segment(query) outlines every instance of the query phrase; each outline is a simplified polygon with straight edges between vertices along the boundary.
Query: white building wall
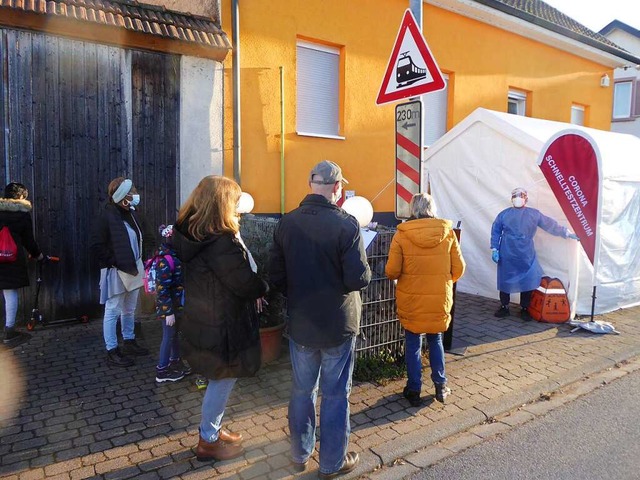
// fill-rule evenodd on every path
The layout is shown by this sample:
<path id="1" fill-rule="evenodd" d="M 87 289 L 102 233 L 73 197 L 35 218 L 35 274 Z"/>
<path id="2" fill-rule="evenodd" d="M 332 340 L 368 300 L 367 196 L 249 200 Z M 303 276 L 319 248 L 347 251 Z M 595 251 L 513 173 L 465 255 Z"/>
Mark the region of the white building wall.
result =
<path id="1" fill-rule="evenodd" d="M 635 55 L 640 55 L 640 38 L 630 34 L 622 30 L 615 29 L 608 34 L 607 33 L 607 38 L 611 41 Z"/>
<path id="2" fill-rule="evenodd" d="M 208 175 L 221 175 L 223 171 L 223 65 L 215 61 L 193 57 L 181 56 L 180 114 L 180 162 L 179 166 L 180 184 L 180 205 L 184 202 L 202 178 Z"/>
<path id="3" fill-rule="evenodd" d="M 619 29 L 615 29 L 606 35 L 609 40 L 624 48 L 635 56 L 640 56 L 640 38 L 630 34 L 627 32 Z M 640 137 L 640 116 L 633 119 L 627 120 L 616 120 L 611 122 L 611 131 L 621 133 L 631 134 Z M 636 65 L 629 65 L 626 69 L 617 67 L 614 71 L 614 79 L 626 79 L 635 78 L 640 81 L 640 70 L 638 70 Z M 640 91 L 634 91 L 634 102 L 636 96 L 640 95 Z"/>

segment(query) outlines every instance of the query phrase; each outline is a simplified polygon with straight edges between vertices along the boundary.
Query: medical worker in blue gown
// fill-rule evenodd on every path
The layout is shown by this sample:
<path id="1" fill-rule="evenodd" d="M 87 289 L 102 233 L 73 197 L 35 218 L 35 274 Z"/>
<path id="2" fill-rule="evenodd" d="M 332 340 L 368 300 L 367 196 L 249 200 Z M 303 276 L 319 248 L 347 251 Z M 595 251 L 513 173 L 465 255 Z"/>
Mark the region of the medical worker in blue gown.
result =
<path id="1" fill-rule="evenodd" d="M 525 207 L 528 199 L 526 190 L 522 188 L 517 188 L 512 191 L 511 198 L 513 207 L 506 209 L 499 213 L 492 225 L 491 236 L 492 260 L 497 263 L 497 287 L 500 292 L 501 307 L 494 313 L 495 317 L 505 317 L 509 315 L 510 293 L 520 293 L 521 316 L 523 320 L 532 320 L 528 310 L 532 293 L 539 285 L 544 272 L 538 262 L 533 239 L 538 227 L 553 235 L 578 240 L 578 237 L 552 219 L 544 215 L 536 209 Z"/>

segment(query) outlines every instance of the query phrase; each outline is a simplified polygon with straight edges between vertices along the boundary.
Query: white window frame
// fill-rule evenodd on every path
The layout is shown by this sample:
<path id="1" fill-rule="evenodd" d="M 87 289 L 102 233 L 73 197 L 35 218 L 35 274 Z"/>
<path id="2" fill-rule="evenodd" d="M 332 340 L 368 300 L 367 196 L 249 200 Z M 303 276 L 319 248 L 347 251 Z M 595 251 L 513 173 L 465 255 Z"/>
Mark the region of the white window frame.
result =
<path id="1" fill-rule="evenodd" d="M 577 104 L 572 104 L 571 109 L 571 118 L 570 123 L 573 124 L 583 126 L 585 122 L 586 110 L 585 106 Z"/>
<path id="2" fill-rule="evenodd" d="M 512 113 L 516 115 L 525 116 L 526 112 L 527 92 L 519 90 L 513 89 L 509 89 L 508 95 L 508 99 L 507 112 Z M 516 106 L 515 107 L 515 112 L 511 112 L 509 107 L 512 105 Z"/>
<path id="3" fill-rule="evenodd" d="M 631 119 L 633 115 L 634 85 L 634 79 L 628 78 L 629 79 L 616 80 L 614 83 L 612 117 L 613 120 L 626 120 Z M 621 92 L 623 86 L 628 86 L 628 92 Z M 618 102 L 623 102 L 620 107 Z M 626 98 L 621 97 L 623 94 Z"/>
<path id="4" fill-rule="evenodd" d="M 442 90 L 422 95 L 423 115 L 423 145 L 428 148 L 447 132 L 449 89 L 450 78 L 448 74 L 442 74 L 445 81 L 445 88 Z"/>
<path id="5" fill-rule="evenodd" d="M 334 139 L 345 139 L 340 134 L 341 129 L 340 106 L 341 81 L 340 74 L 341 48 L 297 39 L 296 46 L 296 56 L 297 60 L 296 69 L 296 131 L 298 135 Z M 319 54 L 315 59 L 314 52 Z"/>

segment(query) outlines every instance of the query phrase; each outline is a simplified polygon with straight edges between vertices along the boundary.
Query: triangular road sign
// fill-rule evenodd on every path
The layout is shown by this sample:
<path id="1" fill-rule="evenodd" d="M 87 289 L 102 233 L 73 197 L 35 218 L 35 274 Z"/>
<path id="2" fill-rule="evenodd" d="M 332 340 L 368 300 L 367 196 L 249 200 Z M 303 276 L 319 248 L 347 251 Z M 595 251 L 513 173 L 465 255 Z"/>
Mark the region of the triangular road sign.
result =
<path id="1" fill-rule="evenodd" d="M 378 105 L 420 95 L 426 93 L 445 89 L 445 82 L 440 71 L 411 11 L 407 9 L 404 15 L 389 61 L 383 81 L 376 101 Z"/>

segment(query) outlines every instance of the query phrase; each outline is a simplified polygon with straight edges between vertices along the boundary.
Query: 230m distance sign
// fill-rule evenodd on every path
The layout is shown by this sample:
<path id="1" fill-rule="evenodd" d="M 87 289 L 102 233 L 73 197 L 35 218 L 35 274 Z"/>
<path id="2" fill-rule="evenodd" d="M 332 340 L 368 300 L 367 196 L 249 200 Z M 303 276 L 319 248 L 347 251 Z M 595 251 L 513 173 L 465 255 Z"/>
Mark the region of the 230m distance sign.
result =
<path id="1" fill-rule="evenodd" d="M 410 217 L 409 204 L 413 195 L 420 192 L 421 182 L 422 123 L 422 105 L 420 100 L 397 105 L 395 109 L 396 127 L 396 201 L 395 216 L 399 219 L 405 219 Z"/>

